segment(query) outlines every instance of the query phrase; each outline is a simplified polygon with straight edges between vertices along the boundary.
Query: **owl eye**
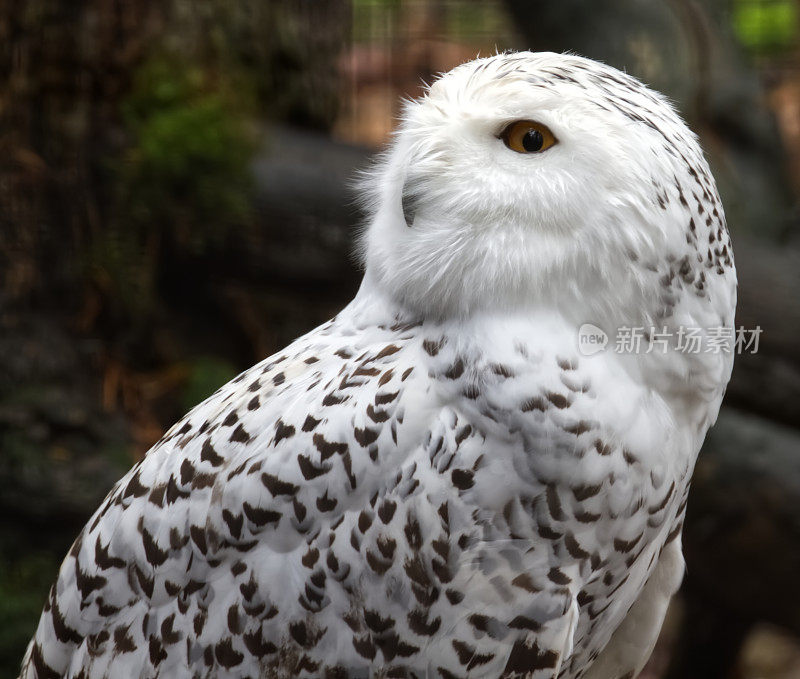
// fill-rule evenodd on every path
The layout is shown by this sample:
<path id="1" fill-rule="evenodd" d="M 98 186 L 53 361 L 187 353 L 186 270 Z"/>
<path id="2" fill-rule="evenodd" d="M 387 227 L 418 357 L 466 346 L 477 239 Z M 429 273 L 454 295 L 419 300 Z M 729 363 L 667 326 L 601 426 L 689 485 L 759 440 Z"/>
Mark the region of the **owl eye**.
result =
<path id="1" fill-rule="evenodd" d="M 500 137 L 508 148 L 519 153 L 536 153 L 544 151 L 556 144 L 557 140 L 548 127 L 540 123 L 527 120 L 512 122 L 501 132 Z"/>

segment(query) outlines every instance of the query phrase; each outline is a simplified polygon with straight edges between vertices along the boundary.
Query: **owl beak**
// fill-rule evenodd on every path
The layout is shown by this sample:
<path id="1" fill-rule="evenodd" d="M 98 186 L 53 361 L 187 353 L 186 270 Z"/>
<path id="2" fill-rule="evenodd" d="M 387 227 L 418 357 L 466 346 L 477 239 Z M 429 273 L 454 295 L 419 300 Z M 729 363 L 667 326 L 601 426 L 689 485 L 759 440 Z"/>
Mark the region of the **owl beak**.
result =
<path id="1" fill-rule="evenodd" d="M 408 228 L 412 228 L 413 226 L 417 210 L 418 201 L 418 197 L 410 185 L 410 181 L 407 179 L 404 183 L 401 196 L 401 203 L 403 215 Z"/>

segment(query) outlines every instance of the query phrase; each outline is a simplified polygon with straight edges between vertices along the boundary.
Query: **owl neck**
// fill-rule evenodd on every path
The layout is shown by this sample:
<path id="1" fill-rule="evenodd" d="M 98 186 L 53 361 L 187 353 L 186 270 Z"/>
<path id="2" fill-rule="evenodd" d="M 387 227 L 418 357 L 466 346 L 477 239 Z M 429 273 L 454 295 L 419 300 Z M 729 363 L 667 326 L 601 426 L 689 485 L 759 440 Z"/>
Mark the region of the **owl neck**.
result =
<path id="1" fill-rule="evenodd" d="M 476 300 L 473 306 L 460 308 L 458 313 L 438 313 L 422 299 L 407 303 L 408 297 L 389 288 L 368 267 L 361 288 L 347 312 L 359 317 L 360 323 L 376 325 L 414 324 L 455 335 L 464 346 L 471 346 L 477 355 L 487 355 L 512 335 L 535 352 L 549 352 L 560 357 L 573 356 L 588 362 L 609 363 L 658 395 L 670 406 L 675 417 L 698 431 L 704 431 L 715 418 L 731 369 L 732 357 L 727 354 L 677 351 L 673 344 L 683 322 L 701 328 L 710 323 L 720 324 L 719 316 L 705 313 L 705 307 L 677 304 L 675 313 L 669 318 L 662 318 L 648 312 L 656 307 L 656 298 L 645 300 L 634 298 L 634 292 L 641 296 L 642 288 L 614 279 L 599 281 L 584 294 L 578 294 L 573 286 L 561 285 L 561 295 L 543 296 L 531 295 L 523 302 L 488 305 Z M 588 323 L 605 335 L 605 346 L 596 354 L 589 354 L 580 345 Z M 648 337 L 652 330 L 669 334 L 672 343 L 666 351 L 657 343 L 651 349 Z M 624 290 L 630 293 L 626 300 Z"/>

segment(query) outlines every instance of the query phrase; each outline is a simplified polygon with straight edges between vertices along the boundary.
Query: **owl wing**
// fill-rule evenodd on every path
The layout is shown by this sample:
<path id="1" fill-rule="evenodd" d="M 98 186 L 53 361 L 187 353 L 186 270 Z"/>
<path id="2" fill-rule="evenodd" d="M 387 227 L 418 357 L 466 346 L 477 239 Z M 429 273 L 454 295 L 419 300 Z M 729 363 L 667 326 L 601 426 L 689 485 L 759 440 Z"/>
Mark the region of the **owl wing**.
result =
<path id="1" fill-rule="evenodd" d="M 234 379 L 180 420 L 112 490 L 82 532 L 64 561 L 25 659 L 23 676 L 60 676 L 83 668 L 90 677 L 100 676 L 113 665 L 115 675 L 137 676 L 174 667 L 187 673 L 243 669 L 248 657 L 263 661 L 272 642 L 266 640 L 261 627 L 270 620 L 283 620 L 285 611 L 320 604 L 302 590 L 302 561 L 307 545 L 377 493 L 387 468 L 396 467 L 404 451 L 398 444 L 398 422 L 402 420 L 401 393 L 415 368 L 402 351 L 411 336 L 400 328 L 353 328 L 331 321 Z M 276 639 L 287 634 L 284 622 Z"/>
<path id="2" fill-rule="evenodd" d="M 524 465 L 538 449 L 543 460 L 560 457 L 551 440 L 552 419 L 546 414 L 526 424 L 503 421 L 507 409 L 495 412 L 473 391 L 480 372 L 436 349 L 418 326 L 349 327 L 341 321 L 323 326 L 235 379 L 181 420 L 114 488 L 73 546 L 60 571 L 27 656 L 23 676 L 119 675 L 226 676 L 271 672 L 277 676 L 360 676 L 366 667 L 387 667 L 410 675 L 430 670 L 442 676 L 555 676 L 574 647 L 581 593 L 591 555 L 555 522 L 567 522 L 558 498 L 559 486 Z"/>

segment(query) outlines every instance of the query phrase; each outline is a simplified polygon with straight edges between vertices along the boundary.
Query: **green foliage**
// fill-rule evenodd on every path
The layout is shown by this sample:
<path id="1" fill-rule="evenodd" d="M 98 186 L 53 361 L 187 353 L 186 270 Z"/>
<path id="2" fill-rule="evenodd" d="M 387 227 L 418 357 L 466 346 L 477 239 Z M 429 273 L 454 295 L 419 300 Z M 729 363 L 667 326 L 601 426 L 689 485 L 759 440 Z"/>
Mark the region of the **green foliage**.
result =
<path id="1" fill-rule="evenodd" d="M 796 43 L 798 32 L 798 5 L 796 0 L 735 0 L 732 18 L 734 29 L 740 41 L 749 49 L 758 53 L 772 53 L 790 48 Z"/>
<path id="2" fill-rule="evenodd" d="M 17 676 L 24 651 L 35 630 L 45 600 L 58 568 L 58 559 L 54 554 L 43 551 L 29 551 L 15 558 L 4 545 L 0 545 L 0 617 L 0 675 L 7 677 Z"/>
<path id="3" fill-rule="evenodd" d="M 358 43 L 370 43 L 379 38 L 385 39 L 392 34 L 400 20 L 400 14 L 402 10 L 402 3 L 398 0 L 353 0 L 352 31 L 352 39 Z"/>
<path id="4" fill-rule="evenodd" d="M 122 116 L 131 143 L 120 158 L 109 163 L 116 184 L 114 217 L 94 238 L 88 256 L 88 267 L 97 286 L 135 317 L 145 316 L 154 306 L 159 255 L 165 246 L 190 256 L 209 252 L 233 232 L 250 228 L 253 190 L 249 165 L 255 148 L 248 82 L 236 76 L 235 69 L 218 71 L 183 58 L 151 57 L 134 73 L 132 90 L 122 105 Z"/>
<path id="5" fill-rule="evenodd" d="M 205 70 L 200 66 L 162 58 L 151 59 L 136 73 L 133 91 L 124 106 L 123 112 L 127 126 L 134 136 L 135 142 L 126 159 L 123 176 L 134 220 L 191 221 L 192 230 L 202 237 L 213 238 L 235 223 L 243 223 L 248 216 L 250 193 L 248 166 L 253 146 L 251 136 L 247 130 L 247 102 L 233 78 Z"/>
<path id="6" fill-rule="evenodd" d="M 497 0 L 487 2 L 478 0 L 453 0 L 440 6 L 435 15 L 440 24 L 434 23 L 439 26 L 444 38 L 468 43 L 483 36 L 490 36 L 497 41 L 497 47 L 501 49 L 509 42 L 510 34 L 507 17 L 504 6 Z M 403 15 L 410 12 L 430 10 L 430 6 L 422 6 L 411 8 L 399 0 L 352 0 L 353 38 L 356 42 L 373 43 L 377 40 L 386 41 L 399 33 L 404 25 Z"/>
<path id="7" fill-rule="evenodd" d="M 86 254 L 88 275 L 94 283 L 114 304 L 121 313 L 138 318 L 144 317 L 152 309 L 155 290 L 155 268 L 158 260 L 154 253 L 148 251 L 148 240 L 157 245 L 156 235 L 150 235 L 128 225 L 111 222 L 100 233 L 95 235 Z"/>
<path id="8" fill-rule="evenodd" d="M 452 6 L 447 18 L 446 34 L 457 39 L 473 39 L 482 35 L 493 36 L 498 43 L 497 47 L 502 49 L 509 36 L 506 13 L 503 6 L 498 3 L 472 2 L 459 2 Z"/>
<path id="9" fill-rule="evenodd" d="M 235 377 L 238 371 L 233 365 L 223 360 L 212 357 L 203 357 L 195 360 L 192 365 L 190 374 L 181 396 L 181 402 L 183 410 L 188 410 L 204 400 L 220 387 Z"/>

